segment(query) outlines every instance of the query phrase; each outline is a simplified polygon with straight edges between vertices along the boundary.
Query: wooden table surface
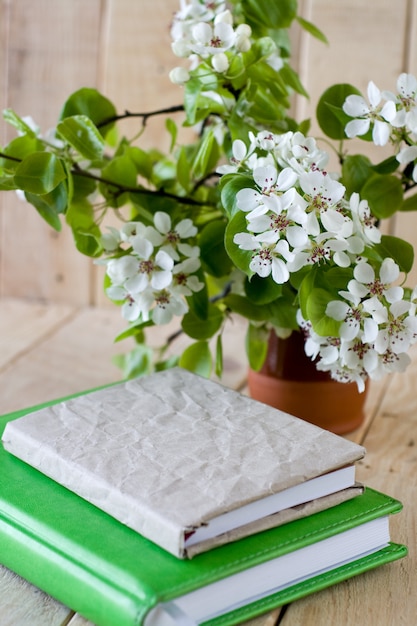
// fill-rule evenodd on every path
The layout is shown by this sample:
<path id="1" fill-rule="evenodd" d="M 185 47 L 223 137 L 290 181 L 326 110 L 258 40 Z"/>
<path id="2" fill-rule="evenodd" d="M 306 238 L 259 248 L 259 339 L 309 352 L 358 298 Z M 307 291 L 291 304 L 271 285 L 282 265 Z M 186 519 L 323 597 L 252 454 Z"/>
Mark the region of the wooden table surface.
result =
<path id="1" fill-rule="evenodd" d="M 364 425 L 348 437 L 366 446 L 366 458 L 358 465 L 358 478 L 366 484 L 400 499 L 404 505 L 403 511 L 391 518 L 391 534 L 394 541 L 407 544 L 409 557 L 384 566 L 311 596 L 250 622 L 251 626 L 273 626 L 278 623 L 282 626 L 410 626 L 417 625 L 417 564 L 416 560 L 417 466 L 417 352 L 415 349 L 412 363 L 405 374 L 393 376 L 371 386 L 367 401 L 367 416 Z M 113 338 L 126 327 L 117 309 L 84 309 L 63 305 L 46 305 L 15 300 L 2 300 L 0 304 L 0 415 L 15 410 L 121 379 L 120 371 L 112 364 L 111 356 L 128 350 L 129 344 L 113 344 Z M 0 626 L 87 626 L 91 623 L 0 566 Z M 243 344 L 244 326 L 236 320 L 229 328 L 225 347 L 226 365 L 223 383 L 237 389 L 245 389 L 246 365 Z M 161 342 L 156 332 L 153 339 L 156 346 Z"/>

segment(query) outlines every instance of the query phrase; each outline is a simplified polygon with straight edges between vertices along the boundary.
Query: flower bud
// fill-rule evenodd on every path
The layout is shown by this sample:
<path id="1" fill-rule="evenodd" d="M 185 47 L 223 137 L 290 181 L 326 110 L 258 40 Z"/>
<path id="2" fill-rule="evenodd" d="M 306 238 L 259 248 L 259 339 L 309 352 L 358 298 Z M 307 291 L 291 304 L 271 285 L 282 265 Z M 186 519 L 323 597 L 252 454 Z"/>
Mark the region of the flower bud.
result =
<path id="1" fill-rule="evenodd" d="M 251 42 L 249 38 L 243 35 L 238 35 L 236 38 L 235 43 L 235 47 L 238 53 L 239 52 L 247 52 L 251 47 Z"/>
<path id="2" fill-rule="evenodd" d="M 188 70 L 182 67 L 176 67 L 171 70 L 169 74 L 169 77 L 172 83 L 179 85 L 182 85 L 188 81 L 190 77 Z"/>
<path id="3" fill-rule="evenodd" d="M 219 73 L 223 73 L 227 71 L 229 67 L 229 61 L 227 55 L 224 53 L 218 53 L 213 56 L 211 60 L 212 65 L 215 71 Z"/>
<path id="4" fill-rule="evenodd" d="M 184 41 L 185 40 L 179 40 L 172 42 L 171 47 L 171 48 L 175 56 L 182 58 L 185 58 L 189 56 L 190 52 L 189 44 Z"/>
<path id="5" fill-rule="evenodd" d="M 229 9 L 224 11 L 216 15 L 214 22 L 214 24 L 218 24 L 220 22 L 226 23 L 230 25 L 233 25 L 233 18 L 232 14 Z"/>
<path id="6" fill-rule="evenodd" d="M 247 37 L 247 38 L 251 37 L 252 31 L 251 27 L 247 24 L 241 24 L 235 29 L 236 35 L 241 36 Z"/>

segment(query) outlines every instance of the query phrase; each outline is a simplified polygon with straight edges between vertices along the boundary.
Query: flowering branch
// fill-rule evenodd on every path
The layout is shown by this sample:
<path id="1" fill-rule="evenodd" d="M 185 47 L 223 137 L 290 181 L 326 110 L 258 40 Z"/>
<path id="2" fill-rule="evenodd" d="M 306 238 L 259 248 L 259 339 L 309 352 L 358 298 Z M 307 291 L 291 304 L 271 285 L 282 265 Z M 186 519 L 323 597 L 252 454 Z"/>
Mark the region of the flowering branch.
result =
<path id="1" fill-rule="evenodd" d="M 128 193 L 153 196 L 173 200 L 184 205 L 197 206 L 206 206 L 215 208 L 215 205 L 189 197 L 176 195 L 165 191 L 163 189 L 155 190 L 135 186 L 129 187 L 99 176 L 89 171 L 81 170 L 76 163 L 70 172 L 76 176 L 84 177 L 117 189 L 117 193 L 112 194 L 116 197 L 123 193 Z"/>
<path id="2" fill-rule="evenodd" d="M 407 367 L 409 347 L 417 341 L 417 290 L 404 286 L 413 262 L 413 248 L 404 240 L 383 234 L 378 225 L 397 211 L 417 210 L 417 79 L 409 74 L 400 74 L 395 92 L 381 91 L 371 81 L 365 98 L 356 88 L 345 83 L 328 88 L 318 103 L 317 118 L 327 144 L 336 145 L 340 172 L 328 171 L 329 155 L 289 113 L 292 94 L 307 95 L 290 62 L 290 50 L 283 35 L 296 18 L 296 2 L 271 3 L 233 0 L 229 10 L 223 0 L 183 0 L 172 22 L 172 50 L 183 64 L 170 70 L 170 79 L 183 90 L 183 104 L 146 113 L 118 112 L 112 102 L 94 89 L 83 88 L 68 97 L 54 131 L 43 136 L 34 123 L 9 110 L 3 116 L 19 133 L 0 153 L 0 190 L 19 190 L 51 226 L 60 230 L 63 221 L 71 228 L 78 249 L 106 268 L 105 290 L 130 325 L 118 338 L 133 337 L 138 347 L 126 359 L 125 375 L 135 375 L 178 364 L 206 375 L 221 374 L 225 322 L 232 312 L 248 320 L 247 351 L 250 366 L 258 370 L 264 362 L 269 331 L 285 336 L 294 331 L 303 333 L 306 353 L 337 381 L 355 381 L 362 390 L 366 380 Z M 171 141 L 168 153 L 142 148 L 140 132 L 134 140 L 116 136 L 115 123 L 127 118 L 142 118 L 142 130 L 151 116 L 166 116 L 183 111 L 186 125 L 196 130 L 192 143 L 181 143 L 180 128 L 169 116 L 165 125 Z M 182 354 L 164 360 L 166 348 L 178 334 L 171 334 L 164 347 L 154 354 L 145 341 L 148 326 L 167 324 L 176 318 L 191 344 Z M 392 156 L 376 164 L 363 154 L 350 154 L 347 148 L 352 137 L 392 147 Z M 120 215 L 129 215 L 120 228 L 105 227 L 103 217 L 109 209 Z M 324 40 L 316 28 L 301 19 L 301 26 Z"/>
<path id="3" fill-rule="evenodd" d="M 184 111 L 184 105 L 175 105 L 170 107 L 160 109 L 149 112 L 144 113 L 136 112 L 131 112 L 127 110 L 122 114 L 114 115 L 104 119 L 97 124 L 97 128 L 102 128 L 108 125 L 121 120 L 129 118 L 143 118 L 142 125 L 146 127 L 147 120 L 152 117 L 161 115 L 165 115 Z"/>

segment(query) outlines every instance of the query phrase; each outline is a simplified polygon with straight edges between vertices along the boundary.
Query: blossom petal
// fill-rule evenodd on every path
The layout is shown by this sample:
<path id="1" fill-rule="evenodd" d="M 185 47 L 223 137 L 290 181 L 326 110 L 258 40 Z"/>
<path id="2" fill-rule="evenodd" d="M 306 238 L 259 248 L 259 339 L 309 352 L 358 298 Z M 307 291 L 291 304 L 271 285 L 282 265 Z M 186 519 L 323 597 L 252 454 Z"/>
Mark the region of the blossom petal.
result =
<path id="1" fill-rule="evenodd" d="M 331 301 L 327 304 L 326 311 L 326 315 L 336 320 L 341 321 L 345 319 L 348 313 L 350 307 L 344 302 L 337 300 L 333 300 L 335 301 Z"/>
<path id="2" fill-rule="evenodd" d="M 268 165 L 264 167 L 256 168 L 253 173 L 253 177 L 257 185 L 263 190 L 268 190 L 276 183 L 277 177 L 277 172 L 276 168 L 272 165 Z"/>
<path id="3" fill-rule="evenodd" d="M 155 261 L 159 267 L 160 267 L 165 270 L 172 270 L 174 263 L 174 261 L 172 257 L 164 250 L 159 250 L 155 257 Z"/>
<path id="4" fill-rule="evenodd" d="M 156 271 L 152 273 L 151 284 L 154 289 L 160 290 L 164 289 L 170 285 L 172 281 L 172 273 L 169 271 Z"/>
<path id="5" fill-rule="evenodd" d="M 262 195 L 258 191 L 249 188 L 245 188 L 238 191 L 236 195 L 236 199 L 237 205 L 242 211 L 247 212 L 252 211 L 256 207 L 262 204 Z"/>
<path id="6" fill-rule="evenodd" d="M 171 227 L 171 220 L 170 215 L 166 213 L 161 211 L 157 211 L 154 216 L 154 222 L 155 226 L 161 233 L 166 234 L 170 231 Z"/>
<path id="7" fill-rule="evenodd" d="M 375 274 L 372 266 L 365 262 L 359 262 L 356 266 L 354 270 L 354 278 L 361 283 L 368 284 L 373 282 L 375 278 Z"/>
<path id="8" fill-rule="evenodd" d="M 364 135 L 367 133 L 370 127 L 370 118 L 364 119 L 354 119 L 348 122 L 345 128 L 345 132 L 347 137 L 351 138 Z"/>
<path id="9" fill-rule="evenodd" d="M 271 273 L 271 263 L 263 259 L 259 255 L 255 255 L 251 262 L 249 266 L 251 270 L 257 274 L 261 277 L 268 277 Z"/>
<path id="10" fill-rule="evenodd" d="M 381 100 L 381 93 L 379 89 L 372 80 L 368 84 L 367 93 L 369 101 L 372 107 L 374 108 L 378 106 Z"/>
<path id="11" fill-rule="evenodd" d="M 400 274 L 399 266 L 395 262 L 392 258 L 385 258 L 381 264 L 380 275 L 381 280 L 384 284 L 391 283 L 397 280 Z"/>
<path id="12" fill-rule="evenodd" d="M 234 159 L 238 161 L 242 161 L 245 157 L 247 153 L 247 149 L 245 144 L 242 140 L 238 139 L 233 142 L 232 147 L 232 151 Z"/>
<path id="13" fill-rule="evenodd" d="M 137 320 L 140 314 L 140 308 L 136 301 L 132 300 L 127 300 L 122 306 L 122 315 L 125 320 L 132 322 Z"/>
<path id="14" fill-rule="evenodd" d="M 389 139 L 390 135 L 390 126 L 385 122 L 379 121 L 375 121 L 372 133 L 373 143 L 378 146 L 382 146 L 386 145 Z"/>
<path id="15" fill-rule="evenodd" d="M 397 88 L 400 93 L 403 97 L 410 98 L 415 98 L 417 90 L 417 79 L 414 75 L 405 73 L 401 73 L 397 80 Z"/>
<path id="16" fill-rule="evenodd" d="M 283 284 L 289 280 L 289 272 L 285 263 L 280 259 L 274 258 L 272 261 L 272 277 L 274 281 L 278 284 Z"/>
<path id="17" fill-rule="evenodd" d="M 352 94 L 347 97 L 343 105 L 343 111 L 348 115 L 352 117 L 360 117 L 368 114 L 370 111 L 369 107 L 364 98 L 360 95 Z"/>

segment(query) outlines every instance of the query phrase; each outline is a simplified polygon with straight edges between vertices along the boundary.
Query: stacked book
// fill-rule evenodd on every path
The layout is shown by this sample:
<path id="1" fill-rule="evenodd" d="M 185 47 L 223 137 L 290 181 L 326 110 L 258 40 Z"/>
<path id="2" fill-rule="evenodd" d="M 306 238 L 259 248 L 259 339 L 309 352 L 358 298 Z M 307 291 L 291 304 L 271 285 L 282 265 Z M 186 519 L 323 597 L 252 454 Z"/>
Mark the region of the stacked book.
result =
<path id="1" fill-rule="evenodd" d="M 237 624 L 286 603 L 405 555 L 406 548 L 390 541 L 389 516 L 402 508 L 396 499 L 357 484 L 354 464 L 366 454 L 361 446 L 177 367 L 160 373 L 92 391 L 4 417 L 1 422 L 3 448 L 0 455 L 0 562 L 100 626 L 189 626 L 199 624 L 225 626 Z"/>

